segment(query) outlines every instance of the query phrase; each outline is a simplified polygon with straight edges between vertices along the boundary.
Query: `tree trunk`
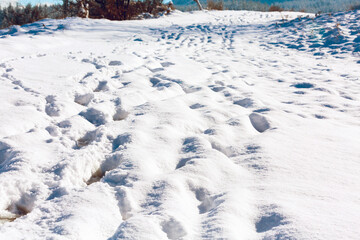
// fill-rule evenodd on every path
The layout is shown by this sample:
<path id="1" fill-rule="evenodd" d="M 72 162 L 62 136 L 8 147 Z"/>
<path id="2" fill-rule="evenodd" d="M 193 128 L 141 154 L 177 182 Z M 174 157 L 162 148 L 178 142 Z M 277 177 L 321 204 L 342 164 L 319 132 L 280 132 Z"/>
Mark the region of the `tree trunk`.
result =
<path id="1" fill-rule="evenodd" d="M 199 10 L 203 10 L 203 9 L 199 0 L 194 0 L 197 4 L 199 8 Z"/>
<path id="2" fill-rule="evenodd" d="M 68 13 L 68 11 L 69 1 L 67 0 L 63 0 L 63 11 L 64 17 L 67 17 Z"/>
<path id="3" fill-rule="evenodd" d="M 123 0 L 127 2 L 125 3 L 124 1 L 124 10 L 123 14 L 125 14 L 123 16 L 124 20 L 127 20 L 127 12 L 129 8 L 130 0 Z"/>

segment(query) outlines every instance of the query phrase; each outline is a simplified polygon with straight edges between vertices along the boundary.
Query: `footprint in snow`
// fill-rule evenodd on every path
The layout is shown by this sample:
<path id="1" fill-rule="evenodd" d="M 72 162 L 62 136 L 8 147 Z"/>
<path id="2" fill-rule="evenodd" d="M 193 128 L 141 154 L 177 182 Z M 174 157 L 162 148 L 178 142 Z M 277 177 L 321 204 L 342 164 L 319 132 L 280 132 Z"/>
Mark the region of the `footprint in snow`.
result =
<path id="1" fill-rule="evenodd" d="M 76 141 L 76 146 L 73 148 L 78 149 L 79 149 L 89 145 L 90 144 L 95 140 L 97 133 L 96 129 L 95 131 L 92 131 L 88 132 L 81 138 Z"/>
<path id="2" fill-rule="evenodd" d="M 182 168 L 183 167 L 189 163 L 189 164 L 193 163 L 195 159 L 199 159 L 201 157 L 197 156 L 192 157 L 182 158 L 181 158 L 176 167 L 175 170 L 178 169 Z"/>
<path id="3" fill-rule="evenodd" d="M 321 119 L 326 119 L 326 117 L 322 115 L 317 114 L 313 115 L 316 117 L 314 118 Z"/>
<path id="4" fill-rule="evenodd" d="M 112 60 L 114 61 L 110 61 L 108 65 L 111 66 L 118 66 L 122 65 L 122 62 L 120 61 Z"/>
<path id="5" fill-rule="evenodd" d="M 32 189 L 31 188 L 30 193 L 23 192 L 21 195 L 20 199 L 16 201 L 12 201 L 6 209 L 10 214 L 8 217 L 1 217 L 0 215 L 0 223 L 2 219 L 2 221 L 7 222 L 5 221 L 11 222 L 15 220 L 20 217 L 24 216 L 31 212 L 35 203 L 36 199 L 36 190 Z"/>
<path id="6" fill-rule="evenodd" d="M 152 68 L 154 69 L 149 68 L 150 71 L 154 73 L 156 73 L 164 70 L 164 68 Z"/>
<path id="7" fill-rule="evenodd" d="M 176 64 L 172 63 L 173 62 L 163 62 L 161 63 L 160 63 L 162 67 L 168 67 Z"/>
<path id="8" fill-rule="evenodd" d="M 249 115 L 249 118 L 252 125 L 257 131 L 261 133 L 265 131 L 270 128 L 270 124 L 269 123 L 265 117 L 257 113 L 253 113 Z"/>
<path id="9" fill-rule="evenodd" d="M 131 211 L 132 209 L 131 203 L 128 196 L 127 191 L 124 189 L 119 189 L 118 191 L 117 189 L 116 197 L 118 201 L 118 206 L 119 204 L 120 211 L 123 221 L 125 221 L 132 217 Z"/>
<path id="10" fill-rule="evenodd" d="M 94 73 L 93 72 L 90 72 L 86 73 L 82 79 L 83 80 L 92 76 L 93 76 Z"/>
<path id="11" fill-rule="evenodd" d="M 245 108 L 248 108 L 253 107 L 254 103 L 255 102 L 251 99 L 249 98 L 246 98 L 232 102 L 235 104 L 241 106 Z"/>
<path id="12" fill-rule="evenodd" d="M 300 89 L 304 89 L 313 88 L 314 86 L 313 84 L 305 82 L 301 83 L 299 83 L 291 85 L 291 87 L 294 87 Z"/>
<path id="13" fill-rule="evenodd" d="M 87 185 L 90 185 L 96 182 L 98 182 L 105 176 L 105 172 L 102 171 L 101 168 L 98 168 L 91 176 L 86 182 Z"/>
<path id="14" fill-rule="evenodd" d="M 271 108 L 263 108 L 255 110 L 252 112 L 259 113 L 265 113 L 271 110 L 269 109 Z"/>
<path id="15" fill-rule="evenodd" d="M 132 138 L 131 134 L 127 133 L 123 133 L 116 137 L 112 142 L 112 150 L 115 151 L 126 149 L 128 144 L 132 142 Z"/>
<path id="16" fill-rule="evenodd" d="M 255 225 L 257 233 L 261 233 L 269 231 L 279 226 L 284 225 L 288 223 L 285 218 L 280 212 L 279 214 L 277 207 L 272 205 L 270 206 L 264 207 L 265 211 L 258 221 L 257 221 Z"/>
<path id="17" fill-rule="evenodd" d="M 197 109 L 205 107 L 206 106 L 199 103 L 196 103 L 190 106 L 191 109 Z"/>
<path id="18" fill-rule="evenodd" d="M 129 114 L 129 112 L 125 110 L 121 107 L 117 107 L 115 114 L 113 116 L 113 120 L 115 121 L 119 121 L 123 120 L 127 118 Z"/>
<path id="19" fill-rule="evenodd" d="M 246 164 L 249 168 L 253 169 L 257 172 L 259 172 L 262 176 L 264 171 L 267 171 L 267 165 L 266 160 L 262 158 L 261 149 L 262 148 L 258 145 L 254 144 L 250 144 L 245 146 L 245 150 L 244 151 L 241 155 L 245 156 L 244 157 L 242 161 L 242 164 Z"/>
<path id="20" fill-rule="evenodd" d="M 13 157 L 11 156 L 15 154 L 12 153 L 12 150 L 11 146 L 3 142 L 0 142 L 0 165 L 4 162 L 8 160 L 8 159 Z"/>
<path id="21" fill-rule="evenodd" d="M 168 238 L 169 239 L 173 240 L 180 239 L 185 236 L 187 234 L 180 222 L 173 218 L 169 218 L 171 219 L 162 222 L 161 225 L 162 229 L 166 234 Z"/>
<path id="22" fill-rule="evenodd" d="M 285 224 L 283 222 L 284 218 L 283 216 L 275 212 L 271 212 L 273 213 L 268 213 L 264 216 L 262 216 L 260 220 L 256 223 L 256 231 L 259 233 L 265 232 L 270 230 L 277 226 Z"/>
<path id="23" fill-rule="evenodd" d="M 204 132 L 204 134 L 209 135 L 215 135 L 216 134 L 216 130 L 214 129 L 206 129 Z"/>
<path id="24" fill-rule="evenodd" d="M 56 101 L 56 97 L 52 95 L 50 95 L 45 98 L 46 102 L 45 111 L 47 115 L 52 117 L 55 116 L 59 116 L 60 114 L 61 106 L 58 105 Z"/>
<path id="25" fill-rule="evenodd" d="M 84 106 L 88 106 L 88 105 L 94 97 L 94 94 L 92 93 L 86 93 L 88 94 L 84 94 L 80 95 L 80 94 L 75 96 L 74 102 Z"/>
<path id="26" fill-rule="evenodd" d="M 92 59 L 94 60 L 88 59 L 82 59 L 81 62 L 86 63 L 88 63 L 93 64 L 96 69 L 101 70 L 99 69 L 106 67 L 97 59 Z"/>
<path id="27" fill-rule="evenodd" d="M 95 92 L 105 91 L 109 90 L 108 82 L 106 81 L 100 81 L 97 87 L 94 91 Z"/>
<path id="28" fill-rule="evenodd" d="M 185 153 L 196 153 L 201 152 L 203 151 L 203 147 L 200 140 L 196 137 L 188 137 L 187 139 L 186 137 L 183 143 L 182 152 Z"/>
<path id="29" fill-rule="evenodd" d="M 150 82 L 152 85 L 152 87 L 156 87 L 157 84 L 161 82 L 161 80 L 159 78 L 153 77 L 151 79 L 150 77 Z"/>
<path id="30" fill-rule="evenodd" d="M 215 92 L 219 92 L 225 89 L 225 87 L 223 86 L 209 86 L 211 90 Z"/>
<path id="31" fill-rule="evenodd" d="M 201 202 L 199 206 L 198 205 L 199 213 L 202 214 L 206 213 L 219 206 L 223 201 L 224 200 L 220 199 L 222 195 L 217 195 L 211 196 L 209 192 L 204 188 L 199 188 L 194 190 L 195 196 L 198 201 Z"/>
<path id="32" fill-rule="evenodd" d="M 338 107 L 328 104 L 323 104 L 322 106 L 327 108 L 334 109 Z"/>
<path id="33" fill-rule="evenodd" d="M 95 125 L 95 126 L 99 126 L 104 124 L 107 122 L 107 118 L 105 114 L 105 113 L 102 112 L 94 108 L 90 108 L 88 109 L 83 111 L 78 114 L 83 117 L 91 123 Z"/>

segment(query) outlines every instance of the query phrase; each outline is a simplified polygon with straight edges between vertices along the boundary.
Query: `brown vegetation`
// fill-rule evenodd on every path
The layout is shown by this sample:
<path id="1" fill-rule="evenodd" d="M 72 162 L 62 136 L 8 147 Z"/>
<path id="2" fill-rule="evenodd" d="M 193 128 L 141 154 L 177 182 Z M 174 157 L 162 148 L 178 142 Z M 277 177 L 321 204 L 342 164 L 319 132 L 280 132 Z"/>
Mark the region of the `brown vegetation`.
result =
<path id="1" fill-rule="evenodd" d="M 268 11 L 272 12 L 276 11 L 280 12 L 284 10 L 284 9 L 278 6 L 274 5 L 270 6 L 270 7 Z"/>
<path id="2" fill-rule="evenodd" d="M 46 18 L 59 18 L 63 17 L 60 5 L 52 5 L 54 6 L 41 5 L 33 6 L 29 4 L 24 7 L 18 5 L 14 6 L 10 5 L 7 7 L 0 9 L 0 29 L 8 27 L 12 25 L 22 25 L 40 20 Z"/>
<path id="3" fill-rule="evenodd" d="M 100 167 L 99 169 L 95 171 L 92 175 L 89 180 L 86 181 L 86 184 L 89 185 L 93 183 L 97 182 L 101 180 L 101 178 L 103 178 L 105 174 L 106 173 L 102 171 Z"/>
<path id="4" fill-rule="evenodd" d="M 351 11 L 356 10 L 360 10 L 360 4 L 355 4 L 357 5 L 352 5 L 350 8 L 350 10 L 353 10 Z"/>
<path id="5" fill-rule="evenodd" d="M 43 5 L 39 5 L 33 6 L 29 4 L 24 7 L 20 5 L 14 6 L 10 5 L 7 7 L 0 9 L 0 29 L 8 27 L 12 25 L 22 25 L 40 20 L 46 18 L 52 18 L 56 19 L 70 17 L 97 18 L 95 19 L 105 18 L 111 20 L 124 20 L 141 18 L 139 15 L 157 16 L 163 14 L 167 14 L 174 10 L 174 6 L 171 4 L 162 4 L 162 0 L 142 0 L 144 1 L 136 0 L 63 0 L 63 5 L 53 5 L 49 6 Z"/>
<path id="6" fill-rule="evenodd" d="M 65 15 L 74 15 L 82 17 L 97 18 L 105 18 L 111 20 L 127 20 L 136 18 L 139 14 L 147 13 L 151 14 L 155 16 L 162 12 L 167 13 L 171 11 L 171 6 L 162 4 L 162 0 L 148 0 L 142 1 L 120 0 L 76 0 L 76 2 L 65 2 L 68 0 L 64 0 L 63 5 L 64 3 L 64 9 L 68 9 Z M 65 8 L 65 4 L 69 5 Z"/>
<path id="7" fill-rule="evenodd" d="M 223 1 L 219 1 L 209 0 L 207 2 L 207 9 L 210 10 L 223 10 L 224 8 L 224 6 Z"/>

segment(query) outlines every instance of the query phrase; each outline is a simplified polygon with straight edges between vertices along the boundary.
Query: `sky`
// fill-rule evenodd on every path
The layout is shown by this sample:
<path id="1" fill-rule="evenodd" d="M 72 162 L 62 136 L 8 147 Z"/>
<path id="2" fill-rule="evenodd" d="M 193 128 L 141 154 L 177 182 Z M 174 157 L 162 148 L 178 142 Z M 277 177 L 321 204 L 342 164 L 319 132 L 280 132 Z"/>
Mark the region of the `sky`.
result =
<path id="1" fill-rule="evenodd" d="M 33 4 L 44 3 L 59 3 L 63 1 L 61 0 L 0 0 L 0 4 L 1 6 L 5 6 L 9 4 L 10 3 L 14 3 L 18 2 L 22 4 L 23 5 L 25 5 L 29 3 Z"/>
<path id="2" fill-rule="evenodd" d="M 32 3 L 30 4 L 46 3 L 58 3 L 63 1 L 61 0 L 20 0 L 19 2 L 23 4 Z"/>
<path id="3" fill-rule="evenodd" d="M 41 3 L 60 3 L 63 1 L 61 0 L 0 0 L 0 4 L 1 6 L 5 6 L 9 4 L 10 3 L 14 3 L 18 2 L 22 4 L 23 5 L 25 5 L 29 3 L 33 4 L 33 5 Z M 164 2 L 168 2 L 168 0 L 164 0 Z"/>

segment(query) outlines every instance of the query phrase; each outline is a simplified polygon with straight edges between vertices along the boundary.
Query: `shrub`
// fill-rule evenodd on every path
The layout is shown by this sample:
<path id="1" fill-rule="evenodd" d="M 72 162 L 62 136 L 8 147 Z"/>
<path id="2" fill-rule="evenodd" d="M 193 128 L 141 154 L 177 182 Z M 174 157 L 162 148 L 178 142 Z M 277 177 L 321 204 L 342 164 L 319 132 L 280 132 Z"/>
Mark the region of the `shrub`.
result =
<path id="1" fill-rule="evenodd" d="M 162 4 L 162 0 L 144 0 L 140 1 L 124 0 L 63 0 L 63 5 L 53 5 L 49 6 L 45 5 L 39 5 L 33 6 L 29 4 L 24 7 L 18 4 L 15 6 L 10 5 L 2 10 L 0 7 L 0 28 L 5 28 L 14 25 L 22 25 L 40 20 L 46 18 L 56 18 L 54 19 L 62 18 L 79 16 L 77 17 L 104 18 L 112 20 L 121 20 L 134 19 L 141 14 L 146 13 L 150 14 L 152 16 L 156 16 L 163 13 L 168 13 L 173 9 L 173 5 L 166 5 Z"/>
<path id="2" fill-rule="evenodd" d="M 360 4 L 356 4 L 351 6 L 350 5 L 350 10 L 360 10 Z"/>
<path id="3" fill-rule="evenodd" d="M 208 0 L 207 3 L 207 9 L 210 10 L 223 10 L 224 8 L 224 6 L 223 1 L 217 1 L 217 2 L 213 0 Z"/>
<path id="4" fill-rule="evenodd" d="M 50 6 L 44 5 L 39 5 L 33 6 L 29 4 L 24 7 L 18 4 L 14 6 L 10 5 L 0 10 L 0 28 L 4 28 L 8 27 L 12 25 L 22 25 L 40 20 L 46 18 L 62 18 L 61 9 L 61 5 L 54 5 Z"/>
<path id="5" fill-rule="evenodd" d="M 84 10 L 88 12 L 88 18 L 105 18 L 111 20 L 123 20 L 134 19 L 139 15 L 144 13 L 148 13 L 156 16 L 161 12 L 166 12 L 171 10 L 171 6 L 162 4 L 162 0 L 146 0 L 142 1 L 120 0 L 76 0 L 76 2 L 70 2 L 70 15 L 75 13 L 76 16 L 84 17 Z"/>
<path id="6" fill-rule="evenodd" d="M 275 5 L 274 5 L 270 6 L 270 7 L 268 11 L 272 12 L 277 11 L 281 12 L 282 11 L 284 10 L 280 7 Z"/>

